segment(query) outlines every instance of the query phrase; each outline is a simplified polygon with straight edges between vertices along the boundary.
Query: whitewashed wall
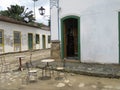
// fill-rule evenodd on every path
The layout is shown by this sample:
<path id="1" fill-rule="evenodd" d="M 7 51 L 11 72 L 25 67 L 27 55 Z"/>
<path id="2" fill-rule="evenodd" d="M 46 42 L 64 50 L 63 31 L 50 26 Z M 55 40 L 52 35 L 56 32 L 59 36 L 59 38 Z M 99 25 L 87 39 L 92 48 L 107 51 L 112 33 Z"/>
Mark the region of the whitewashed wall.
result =
<path id="1" fill-rule="evenodd" d="M 58 23 L 58 19 L 59 21 L 58 16 L 58 9 L 54 6 L 53 8 L 52 6 L 51 13 L 51 31 L 52 29 L 51 36 L 51 40 L 58 40 L 59 39 L 58 35 L 59 37 L 58 33 L 59 34 L 58 26 L 59 28 Z"/>
<path id="2" fill-rule="evenodd" d="M 48 43 L 48 35 L 50 35 L 50 31 L 40 30 L 42 29 L 27 26 L 23 25 L 15 24 L 2 21 L 0 21 L 0 29 L 4 30 L 4 40 L 5 38 L 4 43 L 4 51 L 7 52 L 14 52 L 14 48 L 13 37 L 13 32 L 16 31 L 20 31 L 21 33 L 21 51 L 28 50 L 28 33 L 32 33 L 33 35 L 33 43 L 35 44 L 35 35 L 38 34 L 39 34 L 40 40 L 40 45 L 35 45 L 34 50 L 35 49 L 42 49 L 42 45 L 41 47 L 42 43 L 42 39 L 41 35 L 45 35 L 46 37 L 46 48 L 50 48 L 50 43 Z"/>
<path id="3" fill-rule="evenodd" d="M 81 56 L 82 62 L 91 62 L 108 63 L 118 63 L 119 59 L 118 61 L 118 48 L 119 50 L 118 45 L 118 16 L 117 18 L 118 13 L 114 12 L 106 12 L 97 14 L 93 15 L 95 14 L 88 15 L 81 17 Z"/>
<path id="4" fill-rule="evenodd" d="M 81 62 L 98 63 L 119 63 L 119 42 L 118 37 L 119 39 L 118 32 L 118 13 L 120 10 L 120 0 L 59 0 L 60 12 L 59 10 L 60 15 L 60 19 L 67 16 L 72 15 L 79 16 L 80 18 L 80 30 L 81 56 Z M 55 27 L 55 24 L 54 25 Z"/>

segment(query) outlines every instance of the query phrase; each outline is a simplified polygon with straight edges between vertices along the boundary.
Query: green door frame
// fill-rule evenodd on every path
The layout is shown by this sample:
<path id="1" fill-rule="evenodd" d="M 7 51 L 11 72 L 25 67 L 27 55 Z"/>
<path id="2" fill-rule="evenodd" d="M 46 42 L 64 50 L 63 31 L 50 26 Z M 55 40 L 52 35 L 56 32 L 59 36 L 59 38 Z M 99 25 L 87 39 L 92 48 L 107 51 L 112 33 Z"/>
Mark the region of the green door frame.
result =
<path id="1" fill-rule="evenodd" d="M 119 51 L 119 65 L 120 63 L 120 12 L 118 12 L 118 35 L 119 47 L 118 45 Z"/>
<path id="2" fill-rule="evenodd" d="M 81 52 L 80 45 L 80 17 L 72 15 L 64 17 L 61 19 L 61 57 L 63 60 L 64 56 L 64 20 L 71 18 L 79 20 L 78 21 L 78 60 L 82 59 L 81 58 L 81 54 L 80 50 Z"/>

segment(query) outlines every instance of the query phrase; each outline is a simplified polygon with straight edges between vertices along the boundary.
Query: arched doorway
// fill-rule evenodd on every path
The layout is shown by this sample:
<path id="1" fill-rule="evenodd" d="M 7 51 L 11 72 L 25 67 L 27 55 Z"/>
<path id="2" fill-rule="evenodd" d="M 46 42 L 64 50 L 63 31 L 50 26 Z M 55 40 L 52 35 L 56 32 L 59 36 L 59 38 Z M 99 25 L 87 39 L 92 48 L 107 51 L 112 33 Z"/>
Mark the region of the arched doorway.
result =
<path id="1" fill-rule="evenodd" d="M 80 59 L 80 18 L 75 16 L 70 16 L 63 18 L 61 21 L 62 29 L 61 27 L 62 31 L 61 29 L 61 35 L 62 39 L 61 37 L 62 43 L 62 58 L 75 59 Z"/>

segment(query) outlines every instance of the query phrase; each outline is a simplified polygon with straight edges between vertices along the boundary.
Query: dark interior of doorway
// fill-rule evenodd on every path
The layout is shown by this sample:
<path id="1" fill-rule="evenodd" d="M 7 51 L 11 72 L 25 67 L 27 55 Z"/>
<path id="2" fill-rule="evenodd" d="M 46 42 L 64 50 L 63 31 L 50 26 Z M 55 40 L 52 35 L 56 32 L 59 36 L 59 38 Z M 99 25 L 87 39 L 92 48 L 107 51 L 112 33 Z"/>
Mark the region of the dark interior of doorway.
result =
<path id="1" fill-rule="evenodd" d="M 78 57 L 78 28 L 77 24 L 78 26 L 77 22 L 78 23 L 77 19 L 72 18 L 68 18 L 70 19 L 65 20 L 65 35 L 64 33 L 65 37 L 64 40 L 66 45 L 65 46 L 65 50 L 66 48 L 65 52 L 66 56 L 65 54 L 66 58 L 71 59 L 77 59 Z"/>

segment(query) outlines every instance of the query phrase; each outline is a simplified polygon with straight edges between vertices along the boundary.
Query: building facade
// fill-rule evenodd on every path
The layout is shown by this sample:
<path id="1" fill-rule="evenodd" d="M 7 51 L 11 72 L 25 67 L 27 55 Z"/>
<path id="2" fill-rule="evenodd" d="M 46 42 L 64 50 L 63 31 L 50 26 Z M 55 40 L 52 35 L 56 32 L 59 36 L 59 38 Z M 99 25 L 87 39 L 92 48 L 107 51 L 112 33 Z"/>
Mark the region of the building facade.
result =
<path id="1" fill-rule="evenodd" d="M 6 17 L 1 16 L 0 19 L 0 53 L 16 52 L 24 51 L 29 50 L 44 49 L 51 48 L 50 37 L 50 31 L 48 27 L 45 31 L 45 28 L 44 30 L 39 28 L 39 27 L 35 25 L 31 25 L 17 21 L 14 20 Z"/>
<path id="2" fill-rule="evenodd" d="M 111 64 L 119 64 L 120 62 L 120 36 L 120 0 L 51 0 L 51 6 L 50 4 L 51 10 L 51 35 L 52 45 L 54 46 L 58 46 L 56 49 L 52 47 L 52 57 L 59 58 L 64 58 L 77 60 L 84 63 L 99 63 L 104 64 L 102 63 Z M 57 50 L 57 54 L 56 57 L 54 57 L 54 54 Z M 57 49 L 59 49 L 59 53 L 58 51 Z"/>

